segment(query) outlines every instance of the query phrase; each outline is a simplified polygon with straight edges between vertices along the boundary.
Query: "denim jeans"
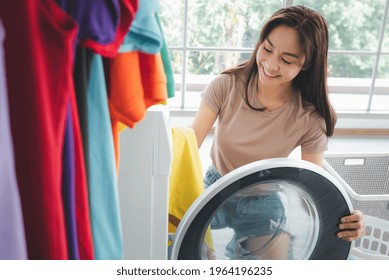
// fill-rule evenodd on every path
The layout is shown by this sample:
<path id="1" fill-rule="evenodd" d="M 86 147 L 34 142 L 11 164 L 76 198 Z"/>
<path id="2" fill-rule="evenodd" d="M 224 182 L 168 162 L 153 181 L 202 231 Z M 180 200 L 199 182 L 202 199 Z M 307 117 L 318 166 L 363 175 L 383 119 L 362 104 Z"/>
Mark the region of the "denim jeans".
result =
<path id="1" fill-rule="evenodd" d="M 274 192 L 266 195 L 244 196 L 234 196 L 223 203 L 217 210 L 210 224 L 212 230 L 220 229 L 228 227 L 234 229 L 234 235 L 232 239 L 226 247 L 226 256 L 232 259 L 245 259 L 256 258 L 244 247 L 244 242 L 249 238 L 261 236 L 273 236 L 282 233 L 285 227 L 285 209 L 278 193 Z M 220 173 L 211 165 L 204 176 L 204 181 L 205 189 L 221 178 Z"/>

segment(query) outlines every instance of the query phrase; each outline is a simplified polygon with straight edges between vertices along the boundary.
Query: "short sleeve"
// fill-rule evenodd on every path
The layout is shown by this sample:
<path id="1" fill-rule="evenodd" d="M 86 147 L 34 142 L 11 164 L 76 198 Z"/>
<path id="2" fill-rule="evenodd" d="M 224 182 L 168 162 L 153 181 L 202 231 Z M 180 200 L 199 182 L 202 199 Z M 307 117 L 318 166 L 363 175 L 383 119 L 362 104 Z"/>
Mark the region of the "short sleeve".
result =
<path id="1" fill-rule="evenodd" d="M 148 0 L 146 1 L 139 1 L 139 7 L 136 13 L 135 17 L 127 34 L 126 35 L 122 44 L 120 47 L 119 52 L 141 51 L 150 54 L 155 54 L 159 53 L 162 47 L 163 43 L 163 35 L 158 23 L 157 19 L 155 15 L 159 10 L 159 2 L 155 0 Z"/>
<path id="2" fill-rule="evenodd" d="M 82 47 L 86 47 L 103 56 L 110 57 L 114 57 L 117 53 L 130 27 L 138 8 L 138 0 L 85 0 L 81 1 L 67 0 L 57 0 L 57 2 L 62 9 L 72 16 L 74 20 L 78 23 L 78 34 L 76 43 Z"/>
<path id="3" fill-rule="evenodd" d="M 230 82 L 229 81 L 229 76 L 231 75 L 226 74 L 222 74 L 213 79 L 208 85 L 205 89 L 203 93 L 201 94 L 202 98 L 202 99 L 209 107 L 213 112 L 218 113 L 219 113 L 226 99 L 226 97 L 228 90 Z"/>
<path id="4" fill-rule="evenodd" d="M 104 0 L 87 0 L 83 1 L 63 0 L 57 0 L 58 4 L 78 22 L 78 39 L 80 43 L 88 39 L 93 41 L 97 44 L 104 45 L 111 43 L 115 39 L 115 35 L 120 19 L 120 11 L 119 0 L 112 0 L 108 1 Z"/>
<path id="5" fill-rule="evenodd" d="M 323 118 L 318 118 L 307 131 L 303 136 L 301 139 L 301 152 L 304 153 L 317 153 L 326 151 L 328 148 L 328 138 L 326 134 L 326 124 Z"/>

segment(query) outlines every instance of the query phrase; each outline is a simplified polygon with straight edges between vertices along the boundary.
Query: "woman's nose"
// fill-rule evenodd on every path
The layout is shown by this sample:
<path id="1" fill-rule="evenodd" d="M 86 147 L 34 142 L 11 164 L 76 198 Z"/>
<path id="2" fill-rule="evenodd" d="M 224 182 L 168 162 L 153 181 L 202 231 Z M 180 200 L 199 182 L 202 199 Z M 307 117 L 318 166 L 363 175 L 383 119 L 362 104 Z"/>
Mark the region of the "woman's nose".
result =
<path id="1" fill-rule="evenodd" d="M 273 57 L 269 57 L 267 61 L 267 65 L 268 69 L 266 70 L 271 71 L 278 71 L 279 69 L 278 59 L 276 57 L 272 56 Z"/>

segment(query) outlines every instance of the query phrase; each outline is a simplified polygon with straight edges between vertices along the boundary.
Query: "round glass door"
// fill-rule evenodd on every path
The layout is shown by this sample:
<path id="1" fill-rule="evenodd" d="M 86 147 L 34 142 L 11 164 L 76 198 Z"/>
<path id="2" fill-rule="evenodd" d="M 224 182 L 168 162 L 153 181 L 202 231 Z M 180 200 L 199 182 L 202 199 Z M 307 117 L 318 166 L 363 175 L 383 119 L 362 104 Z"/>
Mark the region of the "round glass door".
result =
<path id="1" fill-rule="evenodd" d="M 311 197 L 293 182 L 280 181 L 255 184 L 239 191 L 217 209 L 208 225 L 203 238 L 201 259 L 231 259 L 235 260 L 250 259 L 308 259 L 313 251 L 319 235 L 319 214 Z"/>
<path id="2" fill-rule="evenodd" d="M 303 161 L 288 159 L 271 159 L 250 164 L 240 168 L 226 175 L 205 190 L 190 208 L 181 222 L 174 237 L 172 253 L 172 259 L 198 259 L 249 260 L 256 259 L 260 260 L 279 259 L 347 259 L 351 244 L 336 237 L 340 217 L 350 214 L 352 209 L 350 200 L 340 184 L 323 169 Z"/>

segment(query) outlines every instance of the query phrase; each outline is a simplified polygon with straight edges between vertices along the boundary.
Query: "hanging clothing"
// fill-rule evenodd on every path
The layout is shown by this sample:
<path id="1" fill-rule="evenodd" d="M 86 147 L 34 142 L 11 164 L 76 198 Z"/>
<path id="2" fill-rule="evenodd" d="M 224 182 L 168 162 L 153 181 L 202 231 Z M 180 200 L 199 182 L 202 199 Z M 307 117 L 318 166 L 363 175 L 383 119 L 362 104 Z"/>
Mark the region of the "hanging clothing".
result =
<path id="1" fill-rule="evenodd" d="M 99 54 L 108 57 L 112 57 L 116 55 L 121 44 L 130 27 L 138 7 L 138 0 L 85 0 L 81 1 L 67 0 L 57 0 L 58 4 L 69 14 L 75 19 L 79 27 L 79 31 L 75 45 L 88 48 Z"/>
<path id="2" fill-rule="evenodd" d="M 169 54 L 168 48 L 164 37 L 162 28 L 157 12 L 155 15 L 158 24 L 161 31 L 162 37 L 162 46 L 161 51 L 160 51 L 165 72 L 167 80 L 167 86 L 168 98 L 173 98 L 175 95 L 175 84 L 172 66 L 171 64 L 171 60 Z"/>
<path id="3" fill-rule="evenodd" d="M 82 1 L 56 0 L 62 9 L 71 16 L 77 22 L 78 30 L 77 37 L 75 41 L 75 52 L 74 81 L 76 93 L 77 106 L 82 134 L 83 145 L 85 158 L 85 167 L 87 171 L 89 167 L 88 156 L 89 150 L 87 146 L 88 142 L 87 111 L 87 91 L 89 76 L 89 71 L 92 52 L 91 49 L 97 51 L 102 50 L 107 45 L 113 42 L 116 37 L 116 33 L 120 19 L 120 9 L 119 0 L 86 0 Z M 89 48 L 82 48 L 78 45 L 89 41 Z"/>
<path id="4" fill-rule="evenodd" d="M 126 53 L 119 53 L 115 58 L 108 60 L 109 86 L 109 106 L 114 140 L 116 161 L 118 167 L 119 153 L 119 142 L 120 122 L 132 129 L 145 115 L 146 111 L 149 107 L 167 99 L 166 76 L 164 72 L 162 60 L 160 54 L 154 55 L 138 52 L 128 52 Z"/>
<path id="5" fill-rule="evenodd" d="M 74 173 L 75 180 L 76 192 L 75 196 L 76 214 L 77 237 L 79 248 L 80 259 L 94 259 L 93 241 L 91 228 L 90 213 L 89 198 L 84 158 L 84 153 L 82 143 L 81 129 L 80 127 L 76 101 L 74 90 L 70 96 L 71 112 L 72 124 L 74 136 L 74 148 L 75 156 L 74 160 L 75 166 L 75 175 Z"/>
<path id="6" fill-rule="evenodd" d="M 80 123 L 82 127 L 82 137 L 84 150 L 85 164 L 87 173 L 88 183 L 90 214 L 90 220 L 93 239 L 93 246 L 95 259 L 122 259 L 122 246 L 120 222 L 118 211 L 117 185 L 115 172 L 110 172 L 111 169 L 115 170 L 114 151 L 108 107 L 107 96 L 102 60 L 100 56 L 95 54 L 90 49 L 78 47 L 76 56 L 74 76 L 77 96 L 79 100 L 77 104 L 80 115 Z"/>
<path id="7" fill-rule="evenodd" d="M 62 9 L 70 15 L 76 20 L 79 29 L 75 43 L 75 55 L 74 78 L 77 102 L 77 106 L 82 134 L 83 145 L 85 158 L 85 166 L 88 175 L 89 164 L 88 129 L 87 115 L 88 117 L 87 96 L 87 89 L 89 82 L 89 74 L 92 51 L 110 56 L 114 56 L 117 52 L 119 45 L 116 49 L 112 48 L 112 44 L 118 44 L 123 40 L 123 36 L 119 37 L 116 35 L 123 29 L 128 30 L 130 24 L 134 17 L 137 3 L 136 1 L 123 0 L 86 0 L 82 1 L 56 0 Z M 126 18 L 121 18 L 121 15 L 126 16 Z"/>
<path id="8" fill-rule="evenodd" d="M 122 44 L 118 52 L 140 51 L 151 54 L 156 54 L 160 52 L 162 45 L 163 39 L 162 34 L 155 16 L 159 9 L 159 0 L 139 0 L 139 7 L 136 13 L 135 18 L 127 34 L 126 35 Z"/>
<path id="9" fill-rule="evenodd" d="M 97 182 L 95 178 L 97 173 L 105 174 L 105 170 L 95 169 L 100 167 L 100 163 L 90 162 L 90 151 L 95 144 L 95 142 L 99 142 L 101 134 L 90 138 L 90 122 L 93 122 L 96 114 L 98 118 L 102 112 L 97 112 L 101 107 L 95 108 L 90 106 L 88 95 L 89 80 L 94 78 L 90 76 L 93 51 L 108 56 L 114 56 L 117 52 L 120 43 L 123 39 L 124 35 L 123 30 L 127 31 L 134 16 L 137 2 L 136 1 L 100 0 L 70 1 L 66 0 L 59 0 L 60 6 L 77 21 L 79 27 L 79 31 L 75 48 L 76 49 L 74 77 L 77 101 L 77 106 L 81 128 L 86 172 L 89 182 L 88 186 L 90 202 L 91 224 L 93 236 L 93 244 L 95 251 L 95 258 L 100 259 L 117 259 L 121 258 L 121 240 L 114 242 L 110 238 L 118 236 L 117 231 L 120 231 L 120 227 L 116 222 L 115 216 L 112 216 L 112 223 L 110 228 L 104 228 L 99 225 L 101 220 L 106 221 L 106 216 L 114 212 L 109 210 L 118 208 L 118 201 L 111 199 L 109 195 L 99 200 L 105 201 L 108 200 L 108 203 L 96 203 L 96 198 L 101 194 L 105 195 L 105 191 L 113 190 L 113 197 L 115 197 L 116 183 L 107 173 L 109 179 Z M 103 88 L 98 92 L 93 92 L 94 95 L 106 91 L 104 80 L 100 84 Z M 96 219 L 96 212 L 100 213 L 100 217 Z M 93 110 L 92 117 L 90 117 L 89 110 Z M 100 150 L 104 157 L 106 150 Z M 112 150 L 108 155 L 113 155 L 113 144 Z M 106 131 L 111 131 L 110 126 Z M 98 78 L 104 79 L 103 75 Z M 110 246 L 112 243 L 116 246 Z"/>
<path id="10" fill-rule="evenodd" d="M 58 9 L 53 1 L 39 1 L 17 0 L 15 1 L 0 1 L 0 17 L 3 21 L 7 35 L 5 42 L 6 67 L 12 132 L 14 143 L 16 169 L 22 204 L 29 259 L 67 259 L 68 256 L 61 188 L 61 162 L 67 100 L 69 96 L 71 65 L 71 59 L 74 39 L 76 34 L 76 26 L 72 19 Z M 23 67 L 19 66 L 23 61 Z"/>
<path id="11" fill-rule="evenodd" d="M 118 28 L 116 34 L 115 39 L 112 43 L 105 45 L 101 48 L 95 48 L 96 53 L 100 54 L 107 57 L 112 57 L 116 55 L 123 41 L 124 37 L 127 33 L 130 27 L 134 17 L 138 8 L 138 0 L 119 0 L 120 10 L 120 20 Z M 93 49 L 94 41 L 88 40 L 80 44 L 80 46 L 87 47 Z"/>
<path id="12" fill-rule="evenodd" d="M 129 31 L 125 37 L 123 42 L 119 50 L 121 53 L 134 51 L 138 51 L 151 54 L 155 54 L 160 53 L 162 60 L 167 80 L 167 84 L 168 98 L 174 97 L 174 80 L 173 73 L 166 43 L 163 35 L 163 31 L 158 16 L 158 12 L 160 8 L 159 1 L 157 0 L 140 0 L 138 9 L 134 20 Z"/>
<path id="13" fill-rule="evenodd" d="M 114 151 L 108 107 L 107 96 L 102 61 L 101 57 L 84 48 L 78 48 L 78 60 L 76 57 L 76 66 L 75 73 L 81 74 L 77 77 L 77 83 L 79 91 L 78 94 L 83 95 L 83 105 L 88 107 L 81 112 L 88 114 L 84 120 L 86 130 L 83 136 L 87 135 L 88 137 L 83 138 L 85 150 L 89 152 L 84 154 L 85 161 L 89 163 L 87 166 L 90 214 L 90 220 L 93 238 L 94 259 L 122 259 L 122 243 L 116 179 L 114 155 Z M 73 175 L 69 174 L 68 179 Z"/>
<path id="14" fill-rule="evenodd" d="M 98 49 L 98 48 L 111 43 L 115 38 L 116 34 L 116 30 L 119 24 L 120 18 L 120 13 L 119 0 L 84 0 L 80 1 L 68 0 L 57 0 L 60 7 L 75 19 L 78 24 L 78 33 L 76 43 L 77 44 L 89 41 Z"/>
<path id="15" fill-rule="evenodd" d="M 134 20 L 119 50 L 119 54 L 113 58 L 105 61 L 105 65 L 106 75 L 108 76 L 107 83 L 109 90 L 109 102 L 113 134 L 117 167 L 119 160 L 119 133 L 126 127 L 133 128 L 145 115 L 146 111 L 150 106 L 162 103 L 165 104 L 168 97 L 168 93 L 167 78 L 165 72 L 165 66 L 160 52 L 164 42 L 161 28 L 155 15 L 159 9 L 159 0 L 140 0 L 138 5 L 139 7 Z"/>
<path id="16" fill-rule="evenodd" d="M 58 0 L 61 8 L 74 18 L 78 24 L 78 33 L 74 45 L 75 52 L 74 57 L 74 82 L 76 97 L 76 104 L 70 104 L 67 112 L 64 143 L 62 172 L 63 182 L 62 190 L 66 217 L 66 227 L 68 243 L 69 259 L 80 259 L 77 228 L 77 210 L 75 206 L 77 197 L 76 191 L 76 173 L 74 169 L 75 164 L 84 165 L 86 171 L 85 175 L 88 176 L 89 166 L 88 128 L 87 117 L 88 113 L 87 106 L 87 89 L 89 81 L 89 72 L 91 57 L 92 53 L 90 49 L 78 47 L 78 44 L 87 40 L 91 40 L 95 43 L 94 47 L 98 48 L 110 43 L 115 39 L 116 29 L 119 22 L 119 4 L 118 0 L 106 1 L 76 1 Z M 82 135 L 82 145 L 83 155 L 82 162 L 76 163 L 75 150 L 73 121 L 79 122 Z M 73 110 L 77 110 L 78 115 L 78 119 L 73 120 L 72 115 Z M 91 220 L 90 216 L 87 222 L 92 232 Z M 88 185 L 82 183 L 82 188 L 88 188 Z M 92 238 L 89 243 L 92 245 Z"/>
<path id="17" fill-rule="evenodd" d="M 14 143 L 16 169 L 23 211 L 29 259 L 69 259 L 62 191 L 62 154 L 64 141 L 66 117 L 69 103 L 73 109 L 75 105 L 74 87 L 72 77 L 74 52 L 74 43 L 77 32 L 76 24 L 73 19 L 61 10 L 54 0 L 41 0 L 37 1 L 18 0 L 14 1 L 1 1 L 0 6 L 0 16 L 3 20 L 6 32 L 5 47 L 7 78 L 12 132 Z M 85 172 L 84 167 L 79 163 L 83 156 L 77 112 L 72 109 L 72 116 L 74 140 L 77 230 L 80 258 L 93 259 L 92 237 L 90 227 Z M 23 61 L 23 67 L 19 66 Z"/>
<path id="18" fill-rule="evenodd" d="M 14 153 L 9 120 L 8 99 L 6 85 L 5 62 L 3 48 L 3 42 L 5 33 L 2 22 L 0 20 L 0 145 L 1 149 L 0 156 L 0 260 L 6 260 L 27 259 L 27 254 L 23 222 L 22 211 L 18 187 L 16 179 L 14 160 Z"/>
<path id="19" fill-rule="evenodd" d="M 95 255 L 95 259 L 122 259 L 122 240 L 120 215 L 115 162 L 114 148 L 110 118 L 108 106 L 108 100 L 104 74 L 103 62 L 100 55 L 93 54 L 91 64 L 89 85 L 87 95 L 88 112 L 89 158 L 90 165 L 89 172 L 89 186 L 91 218 Z"/>
<path id="20" fill-rule="evenodd" d="M 75 167 L 75 148 L 72 117 L 71 112 L 72 109 L 69 101 L 66 116 L 65 133 L 62 160 L 62 193 L 64 205 L 65 219 L 67 239 L 69 259 L 76 260 L 80 259 L 77 234 L 76 217 L 76 204 Z"/>
<path id="21" fill-rule="evenodd" d="M 89 173 L 89 149 L 88 145 L 89 141 L 88 128 L 88 108 L 87 93 L 89 84 L 90 74 L 90 70 L 93 53 L 90 49 L 77 46 L 76 50 L 74 68 L 74 81 L 76 96 L 77 106 L 79 117 L 80 124 L 82 135 L 82 139 L 84 150 L 85 162 L 85 166 L 87 173 L 87 178 Z"/>

